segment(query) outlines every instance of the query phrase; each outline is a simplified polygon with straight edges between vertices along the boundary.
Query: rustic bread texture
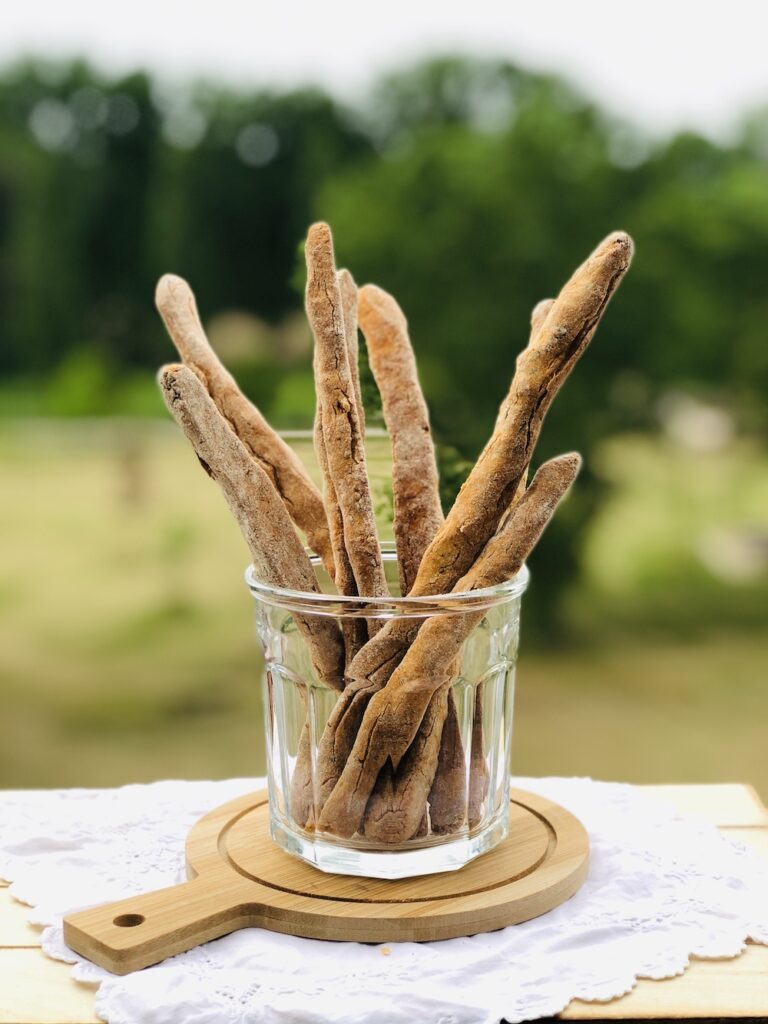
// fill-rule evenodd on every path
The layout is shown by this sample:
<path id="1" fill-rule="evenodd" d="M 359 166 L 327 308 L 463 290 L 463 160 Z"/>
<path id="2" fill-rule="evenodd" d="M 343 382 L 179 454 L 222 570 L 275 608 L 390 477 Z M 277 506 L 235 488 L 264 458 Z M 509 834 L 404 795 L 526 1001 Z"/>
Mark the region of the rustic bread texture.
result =
<path id="1" fill-rule="evenodd" d="M 439 494 L 438 470 L 431 435 L 428 411 L 420 386 L 406 319 L 395 299 L 382 289 L 370 284 L 360 288 L 358 299 L 360 325 L 365 339 L 371 368 L 382 399 L 383 412 L 392 447 L 394 524 L 401 592 L 404 596 L 410 591 L 423 555 L 443 520 Z"/>
<path id="2" fill-rule="evenodd" d="M 344 543 L 358 592 L 362 596 L 385 596 L 389 593 L 382 564 L 367 475 L 363 433 L 358 412 L 354 385 L 350 370 L 341 291 L 335 267 L 331 235 L 327 224 L 319 223 L 310 227 L 305 248 L 307 266 L 306 309 L 315 340 L 315 373 L 323 443 L 328 476 L 333 486 L 342 521 Z"/>
<path id="3" fill-rule="evenodd" d="M 272 586 L 311 592 L 319 590 L 314 572 L 302 545 L 292 526 L 284 505 L 264 470 L 250 455 L 224 419 L 197 376 L 187 367 L 172 365 L 160 370 L 159 384 L 169 410 L 190 441 L 203 467 L 220 486 L 247 542 L 258 579 Z M 297 626 L 307 643 L 312 661 L 319 678 L 337 690 L 343 686 L 344 651 L 341 636 L 333 618 L 296 616 Z M 313 807 L 312 788 L 298 785 L 291 792 L 292 813 L 302 824 L 306 823 Z M 308 754 L 308 735 L 306 726 L 301 738 L 300 750 Z"/>
<path id="4" fill-rule="evenodd" d="M 231 512 L 238 522 L 251 554 L 258 579 L 269 586 L 318 593 L 317 582 L 310 561 L 292 526 L 284 505 L 265 472 L 250 456 L 245 447 L 223 418 L 200 380 L 186 367 L 171 365 L 162 368 L 158 379 L 168 410 L 191 443 L 205 471 L 219 484 Z M 343 653 L 338 628 L 332 618 L 317 616 L 297 616 L 297 623 L 308 645 L 317 674 L 325 682 L 337 689 L 343 685 Z"/>
<path id="5" fill-rule="evenodd" d="M 429 799 L 431 829 L 436 834 L 445 834 L 455 831 L 463 825 L 466 815 L 470 829 L 480 821 L 483 804 L 489 788 L 489 776 L 485 756 L 482 718 L 483 710 L 482 683 L 476 691 L 470 753 L 469 790 L 467 786 L 466 767 L 454 700 L 450 691 L 443 738 L 441 742 L 437 769 Z M 554 303 L 552 299 L 540 300 L 531 312 L 529 345 L 537 336 Z M 527 481 L 528 469 L 526 465 L 515 493 L 515 498 L 504 516 L 511 515 L 514 504 L 524 493 Z M 494 432 L 507 414 L 508 395 L 501 405 Z"/>
<path id="6" fill-rule="evenodd" d="M 361 390 L 359 368 L 358 315 L 358 289 L 350 272 L 346 269 L 340 269 L 338 273 L 338 280 L 341 297 L 348 359 L 355 400 L 361 432 L 365 434 L 365 413 Z"/>
<path id="7" fill-rule="evenodd" d="M 314 445 L 323 480 L 323 496 L 328 522 L 335 569 L 333 579 L 339 594 L 349 596 L 358 595 L 359 591 L 345 542 L 343 516 L 338 500 L 335 484 L 329 467 L 323 430 L 322 402 L 318 391 L 314 428 Z M 357 290 L 349 271 L 341 270 L 337 276 L 341 299 L 343 323 L 348 363 L 353 386 L 360 430 L 364 434 L 364 414 L 359 382 L 357 330 Z M 347 619 L 341 623 L 347 665 L 368 638 L 368 630 L 364 620 Z M 319 377 L 318 352 L 316 347 L 314 363 L 315 377 Z"/>
<path id="8" fill-rule="evenodd" d="M 333 578 L 338 593 L 347 596 L 358 595 L 357 584 L 345 544 L 343 519 L 328 461 L 323 430 L 322 405 L 318 389 L 313 435 L 315 450 L 323 481 L 323 497 L 328 523 L 335 570 Z M 340 296 L 347 357 L 361 432 L 364 432 L 364 414 L 359 381 L 357 329 L 357 289 L 350 273 L 342 269 L 337 275 Z M 300 826 L 307 827 L 314 808 L 316 784 L 312 763 L 308 724 L 304 724 L 291 781 L 291 808 L 293 817 Z M 346 618 L 340 622 L 347 666 L 364 644 L 369 634 L 365 619 Z M 319 377 L 318 352 L 316 347 L 314 362 L 315 377 Z"/>
<path id="9" fill-rule="evenodd" d="M 305 535 L 309 546 L 319 554 L 329 574 L 333 576 L 334 567 L 326 517 L 321 495 L 294 452 L 270 426 L 259 411 L 240 391 L 234 379 L 220 361 L 210 345 L 200 322 L 194 295 L 186 281 L 174 275 L 166 274 L 159 281 L 156 291 L 156 304 L 182 360 L 197 374 L 227 422 L 253 458 L 257 461 L 279 493 L 292 520 Z"/>
<path id="10" fill-rule="evenodd" d="M 486 762 L 483 726 L 483 687 L 481 683 L 476 690 L 470 753 L 469 785 L 467 808 L 468 825 L 471 829 L 481 821 L 484 802 L 489 788 L 489 770 Z M 543 299 L 532 309 L 530 320 L 530 331 L 528 345 L 534 344 L 554 304 L 554 299 Z M 494 434 L 510 412 L 510 404 L 517 398 L 517 391 L 513 386 L 500 407 L 494 430 Z M 526 488 L 530 462 L 523 469 L 513 500 L 504 517 L 511 515 L 517 501 L 522 497 Z M 443 797 L 446 802 L 448 798 L 447 792 Z M 457 797 L 465 794 L 457 792 Z M 436 782 L 439 778 L 439 765 Z M 499 526 L 503 526 L 504 518 Z"/>
<path id="11" fill-rule="evenodd" d="M 428 797 L 431 832 L 438 835 L 452 833 L 463 825 L 467 814 L 467 783 L 466 760 L 452 687 L 449 687 L 446 715 L 442 733 L 435 776 Z M 450 674 L 455 678 L 455 671 Z M 425 727 L 423 722 L 420 731 Z"/>
<path id="12" fill-rule="evenodd" d="M 388 683 L 372 696 L 358 729 L 353 748 L 340 777 L 321 811 L 319 828 L 348 838 L 360 829 L 377 777 L 388 759 L 396 773 L 415 738 L 433 695 L 451 681 L 451 668 L 463 644 L 484 613 L 480 611 L 463 614 L 435 615 L 427 620 Z M 456 591 L 463 592 L 496 586 L 515 575 L 532 549 L 579 470 L 581 459 L 575 452 L 544 463 L 502 530 L 489 541 L 478 559 L 456 585 Z M 399 842 L 413 835 L 419 827 L 434 776 L 440 743 L 425 751 L 416 778 L 411 771 L 402 779 L 396 775 L 392 796 L 385 814 L 377 809 L 374 818 L 386 822 L 387 842 Z"/>
<path id="13" fill-rule="evenodd" d="M 416 836 L 426 824 L 426 797 L 432 787 L 445 723 L 450 689 L 443 686 L 434 693 L 428 704 L 416 736 L 395 771 L 390 760 L 386 761 L 378 780 L 384 776 L 384 784 L 376 786 L 367 804 L 361 830 L 367 838 L 386 844 L 398 843 Z"/>
<path id="14" fill-rule="evenodd" d="M 508 395 L 502 402 L 494 432 L 460 493 L 448 517 L 426 551 L 410 594 L 417 596 L 451 591 L 466 564 L 471 564 L 483 542 L 497 530 L 505 511 L 508 516 L 524 490 L 528 467 L 546 410 L 590 339 L 613 293 L 630 263 L 633 247 L 630 237 L 618 231 L 608 236 L 575 272 L 555 300 L 543 300 L 532 311 L 529 345 L 520 356 Z M 346 669 L 356 688 L 338 704 L 321 740 L 319 762 L 322 783 L 319 799 L 320 807 L 332 790 L 352 748 L 344 749 L 362 720 L 361 706 L 385 683 L 418 631 L 418 625 L 392 620 L 373 636 Z M 475 770 L 482 773 L 484 760 L 476 749 Z M 447 821 L 454 817 L 445 803 L 441 804 Z M 476 779 L 475 793 L 485 791 Z M 347 727 L 348 701 L 351 718 Z"/>
<path id="15" fill-rule="evenodd" d="M 309 559 L 292 526 L 284 505 L 267 475 L 253 459 L 222 416 L 201 382 L 189 368 L 177 364 L 162 367 L 158 380 L 167 407 L 191 443 L 204 469 L 219 485 L 248 545 L 258 579 L 268 585 L 308 592 L 318 592 L 319 587 Z M 297 623 L 307 643 L 319 678 L 339 690 L 343 684 L 343 654 L 338 626 L 331 618 L 298 616 Z"/>
<path id="16" fill-rule="evenodd" d="M 537 334 L 519 356 L 509 395 L 494 433 L 461 489 L 453 507 L 424 555 L 412 590 L 413 594 L 444 593 L 450 590 L 458 577 L 468 571 L 479 551 L 496 530 L 502 515 L 511 502 L 529 463 L 547 410 L 556 394 L 589 342 L 606 307 L 630 263 L 633 247 L 630 237 L 620 231 L 607 237 L 566 283 L 546 316 Z"/>

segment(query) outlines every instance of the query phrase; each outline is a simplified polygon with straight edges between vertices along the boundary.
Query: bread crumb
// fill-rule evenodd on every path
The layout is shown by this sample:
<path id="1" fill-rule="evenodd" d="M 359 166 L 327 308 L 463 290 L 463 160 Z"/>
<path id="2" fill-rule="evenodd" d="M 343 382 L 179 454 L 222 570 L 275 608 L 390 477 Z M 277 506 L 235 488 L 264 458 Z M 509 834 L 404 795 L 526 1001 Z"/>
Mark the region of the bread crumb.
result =
<path id="1" fill-rule="evenodd" d="M 390 948 L 386 946 L 382 946 L 381 948 L 380 946 L 380 952 L 382 956 L 387 956 L 391 955 L 391 950 Z"/>

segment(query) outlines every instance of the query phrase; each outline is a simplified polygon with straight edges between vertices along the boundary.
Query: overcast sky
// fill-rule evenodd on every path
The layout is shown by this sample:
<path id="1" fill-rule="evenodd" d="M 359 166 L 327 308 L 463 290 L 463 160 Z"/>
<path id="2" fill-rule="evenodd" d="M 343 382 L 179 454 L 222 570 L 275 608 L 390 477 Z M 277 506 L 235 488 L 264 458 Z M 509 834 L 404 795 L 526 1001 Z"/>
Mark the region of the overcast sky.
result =
<path id="1" fill-rule="evenodd" d="M 762 0 L 645 0 L 628 4 L 607 0 L 533 0 L 524 6 L 511 0 L 470 0 L 462 3 L 410 0 L 314 2 L 223 0 L 201 3 L 173 0 L 0 0 L 0 60 L 6 61 L 31 52 L 60 56 L 84 53 L 110 72 L 147 67 L 175 78 L 199 74 L 250 84 L 290 85 L 312 81 L 322 83 L 340 95 L 352 99 L 376 74 L 428 53 L 452 51 L 502 55 L 532 67 L 563 72 L 602 103 L 660 133 L 684 125 L 720 135 L 741 111 L 768 100 L 768 4 Z"/>

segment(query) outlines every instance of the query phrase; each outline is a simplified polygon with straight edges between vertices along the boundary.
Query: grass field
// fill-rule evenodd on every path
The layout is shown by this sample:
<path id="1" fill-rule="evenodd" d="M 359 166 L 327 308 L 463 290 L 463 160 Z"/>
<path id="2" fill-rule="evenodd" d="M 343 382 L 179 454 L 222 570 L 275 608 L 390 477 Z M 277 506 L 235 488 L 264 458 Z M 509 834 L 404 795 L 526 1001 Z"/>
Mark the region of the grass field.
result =
<path id="1" fill-rule="evenodd" d="M 264 765 L 259 687 L 261 665 L 253 632 L 250 600 L 241 578 L 247 555 L 223 502 L 169 424 L 106 423 L 4 424 L 0 430 L 3 499 L 0 519 L 0 787 L 109 785 L 167 777 L 203 778 L 262 773 Z M 649 574 L 673 552 L 681 553 L 680 580 L 685 579 L 686 536 L 665 511 L 620 481 L 632 460 L 646 460 L 660 479 L 680 480 L 673 454 L 638 444 L 604 454 L 621 486 L 602 517 L 588 543 L 590 591 L 574 595 L 574 605 L 591 623 L 604 619 L 608 625 L 575 650 L 523 651 L 519 671 L 514 770 L 521 774 L 578 774 L 635 781 L 752 781 L 768 796 L 768 637 L 765 630 L 737 627 L 731 615 L 704 631 L 633 629 L 626 625 L 635 601 L 641 622 Z M 764 495 L 765 466 L 749 471 L 750 486 L 738 487 L 734 517 L 748 520 Z M 385 507 L 385 447 L 373 447 L 377 502 Z M 765 591 L 733 586 L 733 601 L 751 607 Z M 698 519 L 697 477 L 685 492 Z M 739 472 L 732 453 L 728 473 Z M 703 505 L 713 501 L 704 484 Z M 609 608 L 618 611 L 610 629 Z"/>

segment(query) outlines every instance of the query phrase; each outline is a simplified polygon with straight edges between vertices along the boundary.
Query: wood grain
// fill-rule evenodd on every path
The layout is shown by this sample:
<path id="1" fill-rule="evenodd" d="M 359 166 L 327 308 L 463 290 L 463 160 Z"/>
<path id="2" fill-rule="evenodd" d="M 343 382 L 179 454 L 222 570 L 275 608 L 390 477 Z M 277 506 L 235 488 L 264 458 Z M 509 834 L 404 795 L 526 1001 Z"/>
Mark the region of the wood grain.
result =
<path id="1" fill-rule="evenodd" d="M 95 987 L 75 982 L 71 976 L 71 965 L 49 959 L 40 950 L 24 949 L 0 949 L 0 1024 L 104 1024 L 94 1013 Z"/>
<path id="2" fill-rule="evenodd" d="M 561 1018 L 568 1020 L 697 1019 L 707 1018 L 742 1019 L 768 1018 L 768 948 L 752 945 L 736 960 L 694 961 L 684 976 L 659 982 L 641 980 L 630 995 L 604 1004 L 572 1002 Z M 48 959 L 39 948 L 29 948 L 28 943 L 40 944 L 40 932 L 26 924 L 26 909 L 11 898 L 6 882 L 0 881 L 0 1024 L 97 1024 L 93 1009 L 94 989 L 72 981 L 68 965 Z M 751 786 L 735 784 L 714 785 L 670 785 L 641 787 L 648 795 L 669 800 L 681 813 L 699 816 L 728 829 L 726 835 L 751 845 L 768 859 L 768 812 Z"/>
<path id="3" fill-rule="evenodd" d="M 71 914 L 64 919 L 64 937 L 69 947 L 117 974 L 129 973 L 242 927 L 262 927 L 279 932 L 315 938 L 369 942 L 437 940 L 492 930 L 539 916 L 572 896 L 587 875 L 589 847 L 586 831 L 573 815 L 542 797 L 516 790 L 512 795 L 509 839 L 458 871 L 400 880 L 366 879 L 363 888 L 358 877 L 325 874 L 280 850 L 269 836 L 267 791 L 239 798 L 209 813 L 191 831 L 187 843 L 188 883 Z"/>
<path id="4" fill-rule="evenodd" d="M 661 981 L 642 980 L 632 992 L 620 999 L 598 1004 L 574 1000 L 560 1016 L 565 1020 L 621 1020 L 682 1018 L 687 1019 L 768 1018 L 768 947 L 751 945 L 746 953 L 735 959 L 710 961 L 694 960 L 682 976 Z"/>

